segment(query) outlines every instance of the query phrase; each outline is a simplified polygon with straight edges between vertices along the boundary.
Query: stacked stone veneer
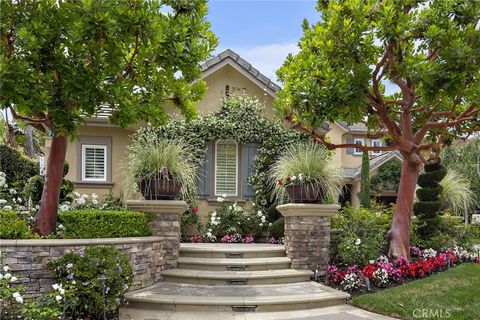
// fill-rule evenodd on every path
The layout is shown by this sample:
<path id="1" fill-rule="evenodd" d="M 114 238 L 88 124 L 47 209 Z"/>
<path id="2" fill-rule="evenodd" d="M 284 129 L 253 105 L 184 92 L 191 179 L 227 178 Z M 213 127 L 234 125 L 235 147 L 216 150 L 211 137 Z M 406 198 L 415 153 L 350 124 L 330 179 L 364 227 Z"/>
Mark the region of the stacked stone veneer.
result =
<path id="1" fill-rule="evenodd" d="M 142 237 L 140 238 L 85 239 L 54 239 L 18 240 L 0 240 L 0 249 L 5 256 L 3 263 L 7 265 L 12 269 L 12 273 L 19 279 L 18 283 L 26 288 L 27 296 L 38 296 L 44 292 L 51 291 L 51 285 L 55 283 L 55 279 L 48 266 L 49 262 L 57 259 L 69 252 L 82 252 L 90 246 L 114 246 L 126 255 L 134 270 L 134 278 L 132 289 L 139 289 L 151 285 L 160 278 L 160 273 L 164 268 L 166 263 L 164 256 L 166 257 L 164 237 Z"/>
<path id="2" fill-rule="evenodd" d="M 12 273 L 19 279 L 18 283 L 25 287 L 27 296 L 35 297 L 51 290 L 51 286 L 55 281 L 53 274 L 49 270 L 48 263 L 70 252 L 81 252 L 92 246 L 114 246 L 126 255 L 134 271 L 134 279 L 131 289 L 135 290 L 149 286 L 161 279 L 161 270 L 176 268 L 179 251 L 180 235 L 179 215 L 186 210 L 187 204 L 182 201 L 127 201 L 133 210 L 155 213 L 155 217 L 152 222 L 153 236 L 149 237 L 98 239 L 40 239 L 18 240 L 0 240 L 0 250 L 5 256 L 3 262 L 12 269 Z"/>
<path id="3" fill-rule="evenodd" d="M 330 258 L 330 217 L 336 213 L 340 207 L 336 205 L 308 204 L 286 204 L 277 207 L 277 209 L 285 218 L 285 246 L 287 255 L 292 261 L 292 268 L 296 269 L 319 270 L 321 274 L 325 274 Z"/>

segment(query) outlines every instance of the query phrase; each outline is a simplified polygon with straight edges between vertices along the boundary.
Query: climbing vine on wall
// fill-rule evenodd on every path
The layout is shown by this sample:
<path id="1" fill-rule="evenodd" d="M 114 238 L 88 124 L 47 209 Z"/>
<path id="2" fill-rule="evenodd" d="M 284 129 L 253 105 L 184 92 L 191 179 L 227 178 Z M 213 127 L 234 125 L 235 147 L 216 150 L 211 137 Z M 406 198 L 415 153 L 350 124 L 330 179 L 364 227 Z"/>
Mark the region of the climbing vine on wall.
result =
<path id="1" fill-rule="evenodd" d="M 202 115 L 189 122 L 182 119 L 171 119 L 166 125 L 158 127 L 147 126 L 138 130 L 133 136 L 134 140 L 147 144 L 151 144 L 160 139 L 182 139 L 190 148 L 190 159 L 199 167 L 203 163 L 206 153 L 205 141 L 233 139 L 241 143 L 255 142 L 259 144 L 258 154 L 254 163 L 253 173 L 248 179 L 251 186 L 255 192 L 255 204 L 269 211 L 272 204 L 270 194 L 272 186 L 266 175 L 267 168 L 271 165 L 278 154 L 289 144 L 307 138 L 304 134 L 297 131 L 285 128 L 280 121 L 275 121 L 265 117 L 264 106 L 255 98 L 246 95 L 229 97 L 223 100 L 221 111 Z"/>
<path id="2" fill-rule="evenodd" d="M 378 194 L 384 190 L 388 190 L 397 191 L 399 186 L 400 179 L 401 173 L 401 163 L 395 160 L 390 160 L 380 167 L 377 175 L 373 176 L 370 181 L 370 186 L 373 191 Z"/>

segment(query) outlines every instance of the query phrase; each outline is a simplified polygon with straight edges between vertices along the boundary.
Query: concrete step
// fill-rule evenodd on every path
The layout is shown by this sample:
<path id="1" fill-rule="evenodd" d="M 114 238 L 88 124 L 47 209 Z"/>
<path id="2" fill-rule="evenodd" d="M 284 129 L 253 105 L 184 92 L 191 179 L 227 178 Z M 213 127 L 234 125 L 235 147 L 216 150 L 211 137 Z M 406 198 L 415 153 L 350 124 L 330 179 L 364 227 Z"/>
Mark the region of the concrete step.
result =
<path id="1" fill-rule="evenodd" d="M 275 284 L 301 282 L 309 281 L 313 274 L 313 272 L 309 270 L 297 270 L 289 269 L 271 270 L 249 271 L 214 271 L 187 269 L 170 269 L 162 272 L 163 280 L 167 282 L 202 285 L 240 285 Z"/>
<path id="2" fill-rule="evenodd" d="M 178 267 L 176 268 L 183 269 L 207 270 L 212 271 L 246 271 L 267 270 L 290 269 L 291 259 L 287 257 L 276 257 L 254 258 L 207 258 L 185 257 L 180 257 L 178 260 Z"/>
<path id="3" fill-rule="evenodd" d="M 259 244 L 234 244 L 212 243 L 182 243 L 180 246 L 180 256 L 183 257 L 212 258 L 253 258 L 278 257 L 285 257 L 285 249 L 283 245 Z"/>
<path id="4" fill-rule="evenodd" d="M 264 312 L 294 310 L 310 309 L 344 304 L 349 295 L 314 282 L 309 281 L 300 283 L 267 285 L 243 286 L 207 286 L 169 283 L 159 283 L 151 287 L 136 291 L 127 293 L 128 308 L 122 308 L 119 315 L 131 315 L 131 310 L 139 309 L 146 310 L 197 311 L 232 312 Z"/>

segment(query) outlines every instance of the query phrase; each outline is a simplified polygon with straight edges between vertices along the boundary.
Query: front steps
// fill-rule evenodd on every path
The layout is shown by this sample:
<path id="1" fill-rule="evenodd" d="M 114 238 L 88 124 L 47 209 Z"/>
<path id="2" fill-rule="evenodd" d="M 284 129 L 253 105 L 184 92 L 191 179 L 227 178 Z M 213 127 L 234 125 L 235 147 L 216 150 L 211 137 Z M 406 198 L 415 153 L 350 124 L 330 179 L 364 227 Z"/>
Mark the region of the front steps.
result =
<path id="1" fill-rule="evenodd" d="M 144 289 L 127 293 L 128 307 L 120 310 L 120 320 L 142 319 L 138 310 L 189 311 L 216 312 L 265 312 L 310 309 L 344 304 L 349 295 L 309 280 L 314 274 L 308 270 L 295 270 L 290 268 L 290 260 L 285 254 L 284 246 L 261 244 L 181 244 L 177 269 L 162 271 L 163 281 Z"/>

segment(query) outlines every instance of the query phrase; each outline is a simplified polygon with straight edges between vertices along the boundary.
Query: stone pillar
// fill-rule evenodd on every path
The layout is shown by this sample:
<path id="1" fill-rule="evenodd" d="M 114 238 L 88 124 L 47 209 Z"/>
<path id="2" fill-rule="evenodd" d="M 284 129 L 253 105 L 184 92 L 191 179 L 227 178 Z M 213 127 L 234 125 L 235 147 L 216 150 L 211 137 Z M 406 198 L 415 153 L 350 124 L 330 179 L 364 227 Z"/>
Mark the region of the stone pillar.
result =
<path id="1" fill-rule="evenodd" d="M 154 217 L 152 223 L 152 235 L 157 236 L 164 237 L 163 259 L 165 260 L 164 269 L 171 269 L 176 268 L 179 255 L 180 242 L 181 238 L 180 221 L 180 215 L 186 211 L 188 207 L 187 203 L 184 201 L 168 200 L 127 200 L 126 204 L 132 211 L 136 211 L 154 214 Z"/>
<path id="2" fill-rule="evenodd" d="M 315 270 L 318 266 L 321 275 L 325 274 L 329 262 L 330 236 L 330 217 L 337 213 L 341 206 L 334 204 L 312 204 L 291 203 L 277 206 L 277 210 L 284 216 L 285 222 L 285 246 L 287 255 L 292 261 L 292 268 L 297 269 Z"/>

